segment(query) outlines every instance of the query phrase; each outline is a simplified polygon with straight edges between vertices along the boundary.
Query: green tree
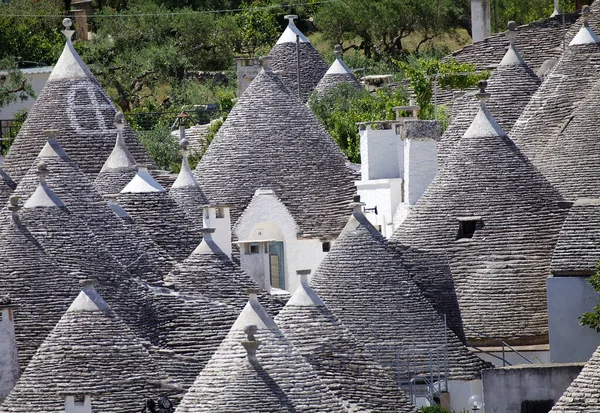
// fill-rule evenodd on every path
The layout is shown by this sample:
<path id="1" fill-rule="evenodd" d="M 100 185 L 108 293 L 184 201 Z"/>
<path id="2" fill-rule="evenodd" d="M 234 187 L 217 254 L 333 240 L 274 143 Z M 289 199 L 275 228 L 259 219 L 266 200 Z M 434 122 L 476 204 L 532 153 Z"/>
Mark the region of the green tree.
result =
<path id="1" fill-rule="evenodd" d="M 315 93 L 309 98 L 309 105 L 311 109 L 346 155 L 350 161 L 360 163 L 360 143 L 356 123 L 361 122 L 387 120 L 395 119 L 395 114 L 392 108 L 396 106 L 406 104 L 408 97 L 407 91 L 403 89 L 392 90 L 387 88 L 380 88 L 375 93 L 370 93 L 363 89 L 357 89 L 345 83 L 325 93 L 320 99 Z"/>
<path id="2" fill-rule="evenodd" d="M 30 0 L 12 0 L 7 4 L 0 4 L 0 59 L 11 55 L 15 61 L 21 63 L 37 63 L 50 64 L 54 62 L 64 43 L 64 37 L 60 32 L 62 18 L 42 18 L 37 16 L 50 15 L 61 16 L 64 12 L 62 2 L 57 0 L 34 1 Z"/>
<path id="3" fill-rule="evenodd" d="M 441 61 L 437 59 L 412 58 L 405 61 L 396 61 L 399 67 L 410 82 L 410 84 L 416 96 L 416 100 L 421 109 L 419 115 L 420 119 L 433 119 L 435 110 L 432 100 L 433 96 L 434 83 L 436 82 L 443 89 L 466 89 L 474 86 L 481 80 L 489 78 L 489 72 L 475 72 L 476 67 L 474 64 L 462 63 L 452 59 L 445 61 Z"/>
<path id="4" fill-rule="evenodd" d="M 31 85 L 27 81 L 22 72 L 18 68 L 15 62 L 10 58 L 0 59 L 0 108 L 18 100 L 22 101 L 26 100 L 30 97 L 35 97 L 35 93 Z"/>
<path id="5" fill-rule="evenodd" d="M 427 41 L 457 26 L 457 21 L 463 10 L 452 0 L 348 0 L 341 2 L 335 2 L 324 4 L 315 15 L 315 22 L 317 26 L 331 42 L 342 44 L 344 50 L 361 49 L 368 58 L 374 57 L 379 58 L 390 55 L 395 56 L 405 52 L 403 40 L 411 34 L 415 34 L 421 37 L 417 49 Z"/>
<path id="6" fill-rule="evenodd" d="M 244 1 L 240 6 L 243 10 L 236 15 L 236 20 L 240 29 L 240 39 L 237 47 L 237 51 L 251 56 L 256 56 L 259 52 L 265 55 L 275 43 L 280 35 L 281 28 L 277 20 L 277 15 L 280 9 L 269 9 L 259 8 L 271 5 L 270 1 L 264 0 L 256 0 L 254 1 Z"/>
<path id="7" fill-rule="evenodd" d="M 596 330 L 598 332 L 600 332 L 600 302 L 590 312 L 586 312 L 581 316 L 579 320 L 581 325 L 589 327 Z M 595 274 L 590 277 L 589 281 L 592 287 L 596 292 L 600 292 L 600 261 L 597 266 L 597 270 Z"/>
<path id="8" fill-rule="evenodd" d="M 184 81 L 186 72 L 204 70 L 221 70 L 232 66 L 233 52 L 238 30 L 233 17 L 228 15 L 192 14 L 165 15 L 168 11 L 162 6 L 149 3 L 138 8 L 131 8 L 126 12 L 121 12 L 132 16 L 113 18 L 102 18 L 92 42 L 77 42 L 77 47 L 111 97 L 124 112 L 160 102 L 171 101 L 170 91 L 175 90 L 177 85 Z M 106 9 L 102 12 L 110 15 L 115 12 Z M 182 13 L 191 9 L 181 9 Z"/>

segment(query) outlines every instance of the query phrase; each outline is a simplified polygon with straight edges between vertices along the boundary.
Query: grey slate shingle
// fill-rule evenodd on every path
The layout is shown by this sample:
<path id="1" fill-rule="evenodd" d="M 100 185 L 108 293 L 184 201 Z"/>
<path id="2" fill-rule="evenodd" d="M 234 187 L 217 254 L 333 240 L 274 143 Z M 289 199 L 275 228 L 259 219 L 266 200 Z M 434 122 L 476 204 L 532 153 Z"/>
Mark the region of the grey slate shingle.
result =
<path id="1" fill-rule="evenodd" d="M 275 320 L 282 332 L 300 353 L 311 365 L 315 371 L 336 396 L 340 399 L 353 411 L 416 413 L 417 409 L 411 403 L 388 374 L 366 350 L 360 342 L 336 316 L 328 308 L 309 285 L 307 280 L 303 279 L 300 286 L 295 292 L 290 300 L 277 316 Z"/>
<path id="2" fill-rule="evenodd" d="M 396 253 L 386 245 L 386 241 L 360 212 L 355 211 L 346 227 L 315 273 L 311 282 L 314 289 L 332 311 L 350 330 L 355 336 L 360 338 L 366 347 L 385 368 L 394 373 L 399 369 L 405 375 L 409 360 L 417 374 L 424 374 L 429 366 L 429 352 L 445 343 L 446 327 L 442 319 L 412 279 Z M 447 329 L 449 372 L 450 377 L 459 380 L 470 380 L 480 376 L 480 372 L 485 364 L 468 350 L 451 330 Z"/>
<path id="3" fill-rule="evenodd" d="M 347 411 L 315 373 L 311 367 L 290 343 L 261 306 L 255 296 L 251 296 L 250 300 L 209 362 L 199 375 L 195 382 L 176 410 L 177 413 L 226 412 L 230 413 L 263 412 L 311 412 L 318 413 Z M 241 342 L 249 339 L 243 330 L 249 325 L 254 325 L 257 329 L 255 337 L 260 343 L 256 353 L 256 361 L 250 361 Z"/>
<path id="4" fill-rule="evenodd" d="M 72 46 L 71 40 L 67 40 L 64 50 L 51 75 L 30 111 L 27 118 L 10 149 L 3 164 L 5 171 L 18 183 L 47 141 L 42 131 L 57 129 L 59 142 L 83 172 L 94 176 L 99 172 L 114 146 L 115 128 L 113 122 L 117 110 Z M 125 140 L 137 161 L 146 164 L 154 164 L 130 128 L 125 125 Z"/>
<path id="5" fill-rule="evenodd" d="M 234 205 L 232 221 L 236 221 L 249 203 L 257 189 L 272 189 L 288 209 L 298 224 L 303 237 L 335 237 L 345 225 L 345 207 L 354 192 L 353 176 L 340 149 L 307 107 L 297 100 L 273 73 L 262 71 L 249 86 L 229 115 L 196 168 L 195 175 L 209 202 Z"/>
<path id="6" fill-rule="evenodd" d="M 516 48 L 509 46 L 507 53 L 500 64 L 489 78 L 487 91 L 492 95 L 486 103 L 490 112 L 504 131 L 508 134 L 535 92 L 541 84 L 540 80 L 524 61 Z M 474 93 L 467 93 L 454 104 L 452 108 L 458 108 L 459 113 L 454 117 L 451 123 L 444 133 L 438 145 L 438 160 L 441 165 L 471 124 L 479 109 L 479 103 Z"/>
<path id="7" fill-rule="evenodd" d="M 573 204 L 561 230 L 554 252 L 551 265 L 551 273 L 556 276 L 575 275 L 582 275 L 587 276 L 595 273 L 600 256 L 600 199 L 580 199 Z"/>
<path id="8" fill-rule="evenodd" d="M 440 168 L 437 175 L 408 217 L 392 236 L 391 242 L 400 245 L 447 254 L 466 335 L 469 341 L 486 340 L 481 334 L 515 343 L 547 343 L 546 278 L 549 273 L 551 256 L 567 211 L 560 195 L 531 164 L 494 120 L 483 104 L 473 123 Z M 473 237 L 459 239 L 459 219 L 477 221 Z M 437 295 L 436 290 L 428 296 Z"/>
<path id="9" fill-rule="evenodd" d="M 174 392 L 160 388 L 163 383 L 169 383 L 169 379 L 153 360 L 132 332 L 92 287 L 85 287 L 45 340 L 16 385 L 0 408 L 1 413 L 16 412 L 30 413 L 39 412 L 64 412 L 64 394 L 76 395 L 90 394 L 95 411 L 120 413 L 127 411 L 138 411 L 146 398 Z"/>

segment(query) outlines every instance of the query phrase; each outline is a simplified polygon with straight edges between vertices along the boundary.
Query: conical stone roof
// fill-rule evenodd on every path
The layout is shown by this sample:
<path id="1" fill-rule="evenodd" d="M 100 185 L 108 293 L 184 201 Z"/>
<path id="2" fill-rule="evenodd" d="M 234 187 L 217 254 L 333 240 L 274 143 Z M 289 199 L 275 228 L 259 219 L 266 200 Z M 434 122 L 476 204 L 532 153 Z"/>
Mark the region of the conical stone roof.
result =
<path id="1" fill-rule="evenodd" d="M 132 274 L 148 281 L 156 281 L 161 279 L 167 269 L 161 264 L 162 258 L 154 251 L 145 249 L 139 238 L 125 228 L 120 220 L 94 188 L 90 181 L 70 158 L 55 139 L 49 139 L 34 163 L 23 177 L 14 193 L 23 199 L 27 199 L 35 190 L 38 186 L 38 165 L 42 162 L 46 165 L 49 173 L 46 179 L 52 189 L 73 214 L 85 223 L 103 245 Z"/>
<path id="2" fill-rule="evenodd" d="M 84 173 L 94 175 L 99 172 L 114 146 L 115 129 L 113 122 L 116 113 L 116 109 L 87 67 L 76 52 L 70 39 L 70 30 L 66 30 L 67 40 L 63 52 L 35 103 L 28 113 L 27 119 L 20 130 L 7 155 L 2 167 L 17 183 L 25 173 L 47 141 L 41 132 L 47 130 L 58 130 L 58 139 L 61 145 Z M 124 138 L 138 163 L 153 164 L 147 153 L 130 128 L 126 125 L 124 131 Z"/>
<path id="3" fill-rule="evenodd" d="M 384 369 L 380 366 L 355 337 L 328 308 L 309 285 L 306 275 L 302 275 L 301 284 L 275 319 L 276 323 L 288 339 L 300 353 L 312 366 L 315 371 L 336 396 L 344 402 L 351 411 L 388 412 L 417 412 L 415 408 Z"/>
<path id="4" fill-rule="evenodd" d="M 38 241 L 21 221 L 16 204 L 17 200 L 13 199 L 15 205 L 11 205 L 12 213 L 4 225 L 0 235 L 0 249 L 3 259 L 0 268 L 0 295 L 9 294 L 16 307 L 14 314 L 15 337 L 18 347 L 19 364 L 23 370 L 27 365 L 39 346 L 69 306 L 79 291 L 76 277 L 63 270 L 54 259 L 48 256 Z"/>
<path id="5" fill-rule="evenodd" d="M 410 373 L 419 375 L 429 370 L 429 353 L 447 342 L 448 365 L 450 378 L 461 380 L 470 380 L 480 376 L 480 372 L 484 365 L 483 361 L 468 351 L 457 336 L 452 332 L 414 282 L 401 262 L 401 257 L 385 245 L 385 240 L 360 211 L 355 211 L 348 224 L 318 268 L 311 282 L 314 289 L 336 316 L 348 327 L 355 337 L 359 337 L 369 352 L 387 369 L 395 374 L 399 372 L 408 378 L 407 365 L 411 365 Z"/>
<path id="6" fill-rule="evenodd" d="M 275 45 L 269 53 L 271 64 L 273 70 L 293 95 L 300 98 L 301 102 L 306 102 L 312 92 L 328 70 L 328 66 L 325 60 L 313 46 L 308 38 L 302 34 L 294 24 L 294 19 L 298 16 L 286 16 L 289 21 L 288 26 L 282 34 Z M 297 65 L 298 61 L 296 40 L 296 36 L 299 36 L 300 61 L 300 92 L 298 95 L 298 72 Z"/>
<path id="7" fill-rule="evenodd" d="M 575 202 L 571 208 L 562 228 L 553 254 L 551 266 L 551 273 L 556 276 L 571 276 L 575 275 L 588 276 L 596 272 L 597 264 L 600 259 L 600 199 L 580 199 Z"/>
<path id="8" fill-rule="evenodd" d="M 194 230 L 194 225 L 186 214 L 167 194 L 165 190 L 148 172 L 146 168 L 139 168 L 138 173 L 123 189 L 117 197 L 118 204 L 122 207 L 138 226 L 142 227 L 146 232 L 152 236 L 155 242 L 177 261 L 181 261 L 188 257 L 200 242 L 202 238 L 201 234 Z"/>
<path id="9" fill-rule="evenodd" d="M 524 61 L 516 47 L 513 40 L 511 40 L 508 50 L 500 63 L 490 76 L 487 89 L 491 96 L 486 103 L 491 114 L 504 131 L 508 134 L 541 83 L 538 77 Z M 453 105 L 461 108 L 459 112 L 444 133 L 438 145 L 438 160 L 441 165 L 444 160 L 452 151 L 471 124 L 479 109 L 479 101 L 474 93 L 468 93 Z M 511 39 L 517 34 L 512 24 L 506 35 Z"/>
<path id="10" fill-rule="evenodd" d="M 203 295 L 213 300 L 225 303 L 241 311 L 247 302 L 246 290 L 251 289 L 259 289 L 258 284 L 223 252 L 212 239 L 212 233 L 215 229 L 205 229 L 203 232 L 204 236 L 202 241 L 189 257 L 179 264 L 165 277 L 165 281 L 172 283 L 177 290 L 183 294 L 193 296 Z M 268 309 L 271 314 L 276 314 L 285 305 L 278 300 L 276 296 L 272 296 L 266 292 L 262 292 L 259 297 L 262 304 Z"/>
<path id="11" fill-rule="evenodd" d="M 177 408 L 177 413 L 224 412 L 233 413 L 237 412 L 244 413 L 252 411 L 261 412 L 343 412 L 347 411 L 318 377 L 310 366 L 284 336 L 277 326 L 260 305 L 255 295 L 251 295 L 250 300 L 232 327 L 229 333 Z M 244 347 L 249 347 L 250 355 Z"/>
<path id="12" fill-rule="evenodd" d="M 330 90 L 342 84 L 348 84 L 358 89 L 362 89 L 362 86 L 357 79 L 349 67 L 344 62 L 341 57 L 341 47 L 336 50 L 336 58 L 325 74 L 316 86 L 315 91 L 321 96 Z"/>
<path id="13" fill-rule="evenodd" d="M 468 340 L 483 340 L 481 334 L 514 343 L 547 343 L 546 278 L 549 273 L 552 254 L 560 229 L 568 211 L 560 195 L 531 164 L 495 121 L 483 102 L 472 124 L 439 170 L 435 178 L 408 217 L 391 238 L 391 242 L 404 246 L 447 254 L 450 264 L 456 293 Z M 484 100 L 487 94 L 482 92 L 479 97 Z"/>
<path id="14" fill-rule="evenodd" d="M 581 36 L 591 43 L 578 43 L 569 45 L 555 67 L 539 88 L 523 111 L 510 133 L 511 139 L 518 145 L 520 150 L 536 165 L 546 162 L 542 159 L 547 155 L 544 151 L 552 144 L 552 139 L 570 125 L 572 116 L 583 96 L 585 96 L 595 82 L 600 72 L 600 46 L 591 36 Z M 589 35 L 590 28 L 584 25 L 580 27 L 580 32 Z"/>
<path id="15" fill-rule="evenodd" d="M 117 136 L 115 146 L 96 177 L 94 181 L 94 187 L 101 195 L 112 194 L 118 194 L 131 180 L 137 174 L 137 164 L 126 143 L 123 134 L 124 120 L 124 116 L 122 112 L 118 112 L 115 118 L 115 125 L 117 128 Z"/>
<path id="16" fill-rule="evenodd" d="M 189 151 L 187 138 L 180 142 L 182 158 L 181 168 L 177 178 L 170 188 L 168 193 L 170 198 L 174 200 L 181 209 L 185 211 L 194 224 L 197 231 L 203 227 L 203 208 L 208 202 L 193 173 L 190 167 L 188 157 Z"/>
<path id="17" fill-rule="evenodd" d="M 229 115 L 196 168 L 195 175 L 210 203 L 236 205 L 235 214 L 231 219 L 235 222 L 248 205 L 257 189 L 271 189 L 288 209 L 299 226 L 300 236 L 311 237 L 336 236 L 345 225 L 345 208 L 354 191 L 354 176 L 346 164 L 346 160 L 340 149 L 307 107 L 298 101 L 272 72 L 263 70 L 249 86 Z"/>
<path id="18" fill-rule="evenodd" d="M 7 202 L 10 196 L 13 192 L 17 185 L 7 173 L 0 167 L 0 204 L 3 204 Z"/>
<path id="19" fill-rule="evenodd" d="M 64 395 L 91 395 L 92 405 L 104 412 L 138 411 L 146 398 L 174 392 L 163 387 L 170 381 L 150 356 L 132 332 L 93 288 L 88 286 L 77 297 L 44 342 L 14 388 L 0 408 L 0 412 L 20 412 L 27 413 L 64 411 Z"/>
<path id="20" fill-rule="evenodd" d="M 597 384 L 600 380 L 600 347 L 594 353 L 575 380 L 571 384 L 556 403 L 549 413 L 572 413 L 595 412 L 600 411 L 600 398 L 597 397 L 598 389 Z"/>

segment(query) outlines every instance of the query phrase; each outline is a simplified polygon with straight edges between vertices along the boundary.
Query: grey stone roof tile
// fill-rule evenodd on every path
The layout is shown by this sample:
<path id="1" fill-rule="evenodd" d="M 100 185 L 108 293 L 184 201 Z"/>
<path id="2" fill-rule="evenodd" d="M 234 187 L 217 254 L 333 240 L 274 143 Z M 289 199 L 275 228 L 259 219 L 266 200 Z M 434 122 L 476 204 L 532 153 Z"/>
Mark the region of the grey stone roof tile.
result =
<path id="1" fill-rule="evenodd" d="M 600 259 L 600 199 L 580 199 L 572 206 L 562 228 L 553 254 L 551 266 L 551 273 L 556 276 L 577 275 L 591 275 L 596 272 L 597 264 Z"/>
<path id="2" fill-rule="evenodd" d="M 171 381 L 152 359 L 133 333 L 100 296 L 91 287 L 85 287 L 45 340 L 16 385 L 0 408 L 0 412 L 20 412 L 27 413 L 64 411 L 64 395 L 91 395 L 93 405 L 105 412 L 138 411 L 146 398 L 174 392 L 160 387 Z"/>
<path id="3" fill-rule="evenodd" d="M 515 343 L 547 343 L 546 278 L 549 274 L 551 257 L 560 229 L 568 211 L 563 203 L 564 199 L 532 165 L 494 120 L 483 104 L 472 124 L 439 170 L 435 178 L 407 218 L 392 236 L 391 243 L 447 255 L 452 273 L 453 283 L 445 281 L 445 285 L 456 292 L 466 336 L 469 341 L 486 341 L 483 335 Z M 474 233 L 461 238 L 459 230 L 461 220 L 475 223 Z M 428 297 L 435 297 L 439 291 L 428 292 Z"/>
<path id="4" fill-rule="evenodd" d="M 42 132 L 46 130 L 58 130 L 58 141 L 84 173 L 94 175 L 99 172 L 114 146 L 115 131 L 114 120 L 117 110 L 77 53 L 68 39 L 62 55 L 28 115 L 27 119 L 20 130 L 7 155 L 3 165 L 6 172 L 18 182 L 46 143 L 46 138 Z M 123 136 L 133 155 L 138 162 L 146 164 L 153 164 L 147 153 L 130 128 L 126 124 Z M 64 63 L 69 59 L 76 72 L 65 70 Z"/>
<path id="5" fill-rule="evenodd" d="M 250 411 L 265 412 L 343 412 L 347 411 L 342 405 L 341 401 L 334 396 L 296 349 L 289 342 L 260 304 L 255 296 L 251 296 L 250 300 L 213 356 L 183 399 L 177 409 L 178 413 L 195 412 L 212 412 L 245 413 Z M 249 338 L 244 331 L 249 324 L 255 326 L 257 331 L 254 335 L 259 345 L 255 354 L 256 360 L 251 362 L 242 343 Z"/>
<path id="6" fill-rule="evenodd" d="M 354 193 L 354 175 L 346 165 L 346 160 L 340 149 L 307 107 L 295 98 L 271 71 L 262 71 L 246 90 L 215 137 L 196 169 L 195 175 L 209 202 L 236 205 L 232 221 L 236 221 L 249 203 L 257 189 L 271 189 L 286 206 L 298 224 L 303 237 L 335 237 L 345 225 L 345 206 Z"/>
<path id="7" fill-rule="evenodd" d="M 382 236 L 372 236 L 376 231 L 361 212 L 355 211 L 348 224 L 318 268 L 311 282 L 314 289 L 332 311 L 356 337 L 360 337 L 368 351 L 389 371 L 395 373 L 399 370 L 405 375 L 409 359 L 415 374 L 424 374 L 429 368 L 429 352 L 445 344 L 447 334 L 449 370 L 450 377 L 459 380 L 470 380 L 479 376 L 484 365 L 483 361 L 468 351 L 461 341 L 445 324 L 443 320 L 412 279 L 397 253 L 387 246 Z"/>
<path id="8" fill-rule="evenodd" d="M 34 163 L 23 177 L 14 193 L 24 200 L 28 198 L 38 186 L 37 167 L 40 162 L 44 162 L 47 166 L 49 174 L 46 180 L 53 190 L 69 209 L 69 211 L 85 222 L 105 248 L 124 266 L 134 275 L 148 281 L 158 281 L 171 269 L 169 256 L 155 248 L 151 249 L 146 248 L 147 244 L 134 233 L 126 228 L 100 195 L 95 189 L 93 185 L 66 153 L 57 141 L 53 139 L 49 139 Z"/>
<path id="9" fill-rule="evenodd" d="M 508 134 L 535 92 L 541 84 L 540 80 L 520 57 L 519 52 L 511 46 L 503 59 L 504 63 L 499 65 L 488 80 L 487 92 L 492 95 L 486 103 L 490 112 L 504 131 Z M 471 124 L 479 109 L 479 102 L 474 93 L 467 93 L 452 106 L 460 108 L 458 113 L 444 133 L 438 146 L 438 158 L 440 165 L 444 160 L 452 151 Z M 517 58 L 509 60 L 511 56 Z"/>
<path id="10" fill-rule="evenodd" d="M 363 411 L 387 413 L 391 412 L 416 413 L 417 409 L 412 405 L 387 372 L 380 366 L 359 341 L 349 330 L 328 308 L 309 285 L 307 280 L 303 279 L 300 286 L 275 319 L 277 324 L 286 337 L 310 364 L 318 375 L 337 397 L 343 401 L 351 411 Z"/>

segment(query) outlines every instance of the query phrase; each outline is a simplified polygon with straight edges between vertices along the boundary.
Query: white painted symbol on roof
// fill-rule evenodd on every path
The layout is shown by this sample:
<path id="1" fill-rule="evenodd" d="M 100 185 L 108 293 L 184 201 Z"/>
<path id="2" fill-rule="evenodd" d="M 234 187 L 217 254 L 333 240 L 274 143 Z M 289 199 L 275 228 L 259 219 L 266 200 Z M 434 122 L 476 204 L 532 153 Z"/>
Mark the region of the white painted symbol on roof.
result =
<path id="1" fill-rule="evenodd" d="M 77 133 L 86 134 L 102 132 L 106 132 L 110 130 L 105 121 L 105 117 L 103 113 L 106 108 L 114 108 L 102 99 L 97 98 L 93 90 L 85 85 L 80 84 L 71 87 L 67 98 L 68 102 L 67 114 L 69 119 L 71 128 Z M 79 93 L 84 93 L 90 101 L 86 103 L 77 102 L 76 98 Z M 93 109 L 94 115 L 93 121 L 89 116 L 90 109 Z"/>

